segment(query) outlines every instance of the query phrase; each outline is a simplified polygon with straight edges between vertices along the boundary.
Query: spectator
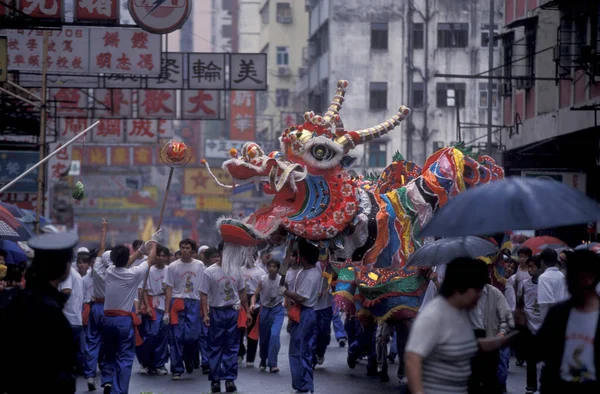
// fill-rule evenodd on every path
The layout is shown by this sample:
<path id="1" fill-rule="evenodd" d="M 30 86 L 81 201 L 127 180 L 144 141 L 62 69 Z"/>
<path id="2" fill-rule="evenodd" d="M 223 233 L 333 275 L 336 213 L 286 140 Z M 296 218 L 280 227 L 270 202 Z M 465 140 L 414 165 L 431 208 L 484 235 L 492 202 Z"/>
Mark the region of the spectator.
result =
<path id="1" fill-rule="evenodd" d="M 538 282 L 538 298 L 543 318 L 547 313 L 549 308 L 555 304 L 570 298 L 567 292 L 566 280 L 564 275 L 559 269 L 558 256 L 555 250 L 554 250 L 548 248 L 543 250 L 540 256 L 544 270 L 540 276 Z"/>

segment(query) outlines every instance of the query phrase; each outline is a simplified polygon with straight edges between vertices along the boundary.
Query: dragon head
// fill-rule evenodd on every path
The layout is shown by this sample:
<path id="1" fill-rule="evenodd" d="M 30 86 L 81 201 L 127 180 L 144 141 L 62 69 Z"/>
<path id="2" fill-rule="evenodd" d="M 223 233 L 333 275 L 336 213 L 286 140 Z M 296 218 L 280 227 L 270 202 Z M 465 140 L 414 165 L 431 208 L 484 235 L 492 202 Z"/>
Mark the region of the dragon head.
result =
<path id="1" fill-rule="evenodd" d="M 230 173 L 236 186 L 253 182 L 257 187 L 263 186 L 264 193 L 275 195 L 270 205 L 241 220 L 226 218 L 219 221 L 220 232 L 226 242 L 247 245 L 260 244 L 281 228 L 297 236 L 315 241 L 333 238 L 346 229 L 359 212 L 359 186 L 353 177 L 344 169 L 354 161 L 348 154 L 355 147 L 381 137 L 399 125 L 411 113 L 407 107 L 401 107 L 393 117 L 374 127 L 358 130 L 346 130 L 339 115 L 349 81 L 339 80 L 336 93 L 326 113 L 322 116 L 310 112 L 304 113 L 304 124 L 291 126 L 282 133 L 280 140 L 281 151 L 267 154 L 254 142 L 245 143 L 240 152 L 231 152 L 232 158 L 223 163 L 223 168 Z"/>

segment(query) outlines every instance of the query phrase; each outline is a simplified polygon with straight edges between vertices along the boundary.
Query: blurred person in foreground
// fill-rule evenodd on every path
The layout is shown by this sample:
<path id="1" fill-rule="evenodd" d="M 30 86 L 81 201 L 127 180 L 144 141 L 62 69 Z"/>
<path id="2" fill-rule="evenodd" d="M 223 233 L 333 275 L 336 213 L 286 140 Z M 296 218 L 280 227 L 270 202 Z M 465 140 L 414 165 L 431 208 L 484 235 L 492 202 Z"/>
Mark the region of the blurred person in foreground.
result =
<path id="1" fill-rule="evenodd" d="M 556 251 L 547 247 L 540 254 L 540 258 L 543 264 L 544 269 L 538 280 L 538 299 L 543 317 L 545 317 L 549 310 L 552 306 L 569 298 L 565 276 L 559 269 L 558 255 Z"/>
<path id="2" fill-rule="evenodd" d="M 488 268 L 484 261 L 465 258 L 458 258 L 448 264 L 439 294 L 424 308 L 420 311 L 412 325 L 405 352 L 406 377 L 412 394 L 429 394 L 452 393 L 467 394 L 471 372 L 471 361 L 480 349 L 485 352 L 494 351 L 505 345 L 511 336 L 476 339 L 469 318 L 469 311 L 476 307 L 479 299 L 488 280 Z"/>
<path id="3" fill-rule="evenodd" d="M 5 318 L 0 327 L 0 335 L 4 340 L 5 357 L 0 357 L 0 370 L 2 374 L 0 381 L 0 392 L 11 394 L 21 393 L 26 394 L 48 392 L 69 394 L 76 392 L 76 380 L 73 373 L 76 363 L 76 346 L 74 342 L 70 324 L 62 310 L 68 298 L 58 290 L 58 285 L 68 277 L 73 256 L 73 249 L 79 240 L 74 234 L 66 233 L 40 235 L 29 240 L 29 246 L 36 252 L 31 267 L 27 270 L 26 287 L 15 297 L 7 308 Z M 40 366 L 32 375 L 31 365 L 33 361 Z"/>
<path id="4" fill-rule="evenodd" d="M 588 249 L 567 253 L 568 262 L 567 269 L 567 285 L 571 296 L 568 300 L 558 303 L 550 309 L 536 337 L 538 360 L 544 362 L 541 379 L 540 394 L 555 394 L 570 393 L 585 394 L 600 393 L 600 384 L 598 380 L 598 374 L 600 370 L 600 326 L 599 322 L 600 298 L 595 290 L 600 280 L 600 257 Z"/>

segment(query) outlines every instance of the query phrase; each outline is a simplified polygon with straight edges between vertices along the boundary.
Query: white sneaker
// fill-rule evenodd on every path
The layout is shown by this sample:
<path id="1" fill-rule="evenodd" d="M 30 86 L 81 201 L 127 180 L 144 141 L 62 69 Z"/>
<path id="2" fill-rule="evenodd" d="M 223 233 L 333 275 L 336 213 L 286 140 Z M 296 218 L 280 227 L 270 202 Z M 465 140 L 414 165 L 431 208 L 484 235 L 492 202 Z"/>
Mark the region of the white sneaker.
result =
<path id="1" fill-rule="evenodd" d="M 324 356 L 322 357 L 317 357 L 317 364 L 319 365 L 323 365 L 325 360 Z"/>
<path id="2" fill-rule="evenodd" d="M 239 356 L 238 357 L 238 364 L 239 364 L 241 365 L 243 361 L 243 357 Z"/>
<path id="3" fill-rule="evenodd" d="M 149 369 L 146 367 L 140 367 L 140 374 L 144 375 L 148 375 L 149 373 Z"/>
<path id="4" fill-rule="evenodd" d="M 254 366 L 254 362 L 247 362 L 246 365 L 246 367 L 251 368 L 255 367 Z"/>
<path id="5" fill-rule="evenodd" d="M 91 377 L 92 378 L 88 378 L 87 381 L 88 391 L 95 391 L 96 389 L 96 385 L 95 378 Z"/>
<path id="6" fill-rule="evenodd" d="M 174 381 L 175 381 L 181 380 L 181 374 L 172 374 L 172 378 L 170 378 Z"/>
<path id="7" fill-rule="evenodd" d="M 165 367 L 161 367 L 159 368 L 154 370 L 154 372 L 156 375 L 163 376 L 167 375 L 168 373 L 167 369 Z"/>

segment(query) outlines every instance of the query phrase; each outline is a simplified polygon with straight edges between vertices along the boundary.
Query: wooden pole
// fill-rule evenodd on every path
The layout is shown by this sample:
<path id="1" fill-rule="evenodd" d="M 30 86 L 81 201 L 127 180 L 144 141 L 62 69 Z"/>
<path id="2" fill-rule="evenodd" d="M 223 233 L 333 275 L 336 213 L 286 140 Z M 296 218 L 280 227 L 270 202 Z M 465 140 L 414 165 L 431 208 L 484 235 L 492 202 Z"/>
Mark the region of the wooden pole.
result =
<path id="1" fill-rule="evenodd" d="M 167 200 L 171 184 L 174 171 L 174 168 L 171 167 L 169 173 L 168 180 L 162 205 L 158 222 L 157 227 L 157 231 L 160 230 L 162 223 L 163 218 Z"/>
<path id="2" fill-rule="evenodd" d="M 48 46 L 48 31 L 44 29 L 43 34 L 42 69 L 41 107 L 40 108 L 40 124 L 39 143 L 40 161 L 44 160 L 46 145 L 46 119 L 47 113 L 46 106 L 47 90 Z M 36 213 L 35 230 L 36 234 L 40 234 L 41 227 L 40 224 L 40 217 L 41 217 L 45 207 L 44 201 L 45 193 L 45 172 L 46 165 L 44 164 L 39 167 L 37 183 L 38 184 Z"/>

